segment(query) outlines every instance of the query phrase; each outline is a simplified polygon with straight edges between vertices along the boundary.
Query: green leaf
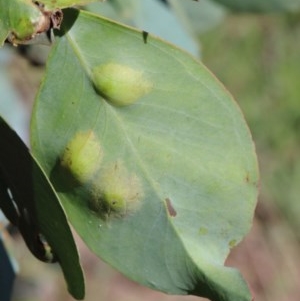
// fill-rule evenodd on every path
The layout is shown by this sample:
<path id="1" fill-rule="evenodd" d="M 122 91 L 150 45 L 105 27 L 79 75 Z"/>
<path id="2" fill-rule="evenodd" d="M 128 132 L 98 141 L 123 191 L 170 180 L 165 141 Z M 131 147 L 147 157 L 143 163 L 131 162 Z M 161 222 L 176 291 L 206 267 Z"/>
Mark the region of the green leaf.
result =
<path id="1" fill-rule="evenodd" d="M 4 42 L 7 37 L 9 33 L 9 31 L 5 25 L 2 19 L 2 17 L 0 14 L 0 48 L 4 43 Z M 0 13 L 1 15 L 1 11 Z"/>
<path id="2" fill-rule="evenodd" d="M 8 1 L 4 0 L 0 0 L 0 46 L 2 46 L 6 38 L 11 34 L 11 39 L 13 43 L 16 40 L 25 40 L 31 38 L 36 32 L 36 28 L 43 16 L 42 12 L 38 8 L 31 0 L 12 0 Z"/>
<path id="3" fill-rule="evenodd" d="M 84 296 L 84 280 L 75 243 L 64 212 L 59 202 L 56 194 L 36 160 L 32 156 L 25 145 L 13 130 L 11 130 L 4 120 L 0 116 L 0 206 L 3 211 L 9 220 L 18 227 L 29 249 L 37 258 L 43 261 L 50 262 L 58 261 L 61 266 L 68 285 L 69 292 L 76 298 L 81 300 Z"/>
<path id="4" fill-rule="evenodd" d="M 299 10 L 300 8 L 300 4 L 299 0 L 213 0 L 227 6 L 232 9 L 237 11 L 266 12 L 271 12 L 292 11 Z"/>
<path id="5" fill-rule="evenodd" d="M 155 289 L 174 294 L 193 294 L 210 298 L 216 301 L 225 300 L 238 301 L 251 299 L 247 286 L 237 271 L 223 266 L 224 261 L 232 247 L 241 240 L 250 227 L 256 201 L 258 175 L 256 157 L 250 134 L 239 108 L 225 89 L 202 64 L 175 47 L 149 35 L 88 13 L 71 9 L 64 12 L 65 22 L 49 60 L 46 75 L 37 97 L 34 109 L 31 129 L 33 150 L 57 190 L 70 221 L 92 251 L 133 280 Z M 94 166 L 90 163 L 92 157 L 96 158 Z"/>
<path id="6" fill-rule="evenodd" d="M 65 8 L 77 5 L 85 5 L 89 3 L 99 1 L 97 2 L 106 1 L 104 0 L 41 0 L 40 3 L 44 4 L 46 9 L 50 9 Z"/>

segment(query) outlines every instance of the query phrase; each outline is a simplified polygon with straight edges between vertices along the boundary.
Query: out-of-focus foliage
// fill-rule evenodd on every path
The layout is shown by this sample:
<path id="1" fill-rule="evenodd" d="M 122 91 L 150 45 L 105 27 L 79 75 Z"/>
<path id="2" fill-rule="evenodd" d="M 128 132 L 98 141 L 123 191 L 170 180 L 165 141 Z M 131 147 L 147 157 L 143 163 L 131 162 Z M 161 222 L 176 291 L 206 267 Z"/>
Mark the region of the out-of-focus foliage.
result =
<path id="1" fill-rule="evenodd" d="M 9 74 L 8 64 L 13 58 L 11 49 L 5 47 L 0 50 L 0 110 L 1 114 L 13 127 L 24 140 L 28 137 L 27 128 L 27 121 L 29 117 L 29 113 L 25 105 L 21 101 L 21 96 L 17 92 L 14 86 L 11 78 Z"/>
<path id="2" fill-rule="evenodd" d="M 170 7 L 175 13 L 181 22 L 185 25 L 188 30 L 198 34 L 202 33 L 212 28 L 217 25 L 224 20 L 227 14 L 227 9 L 223 6 L 210 0 L 202 0 L 198 2 L 194 1 L 169 0 Z"/>
<path id="3" fill-rule="evenodd" d="M 262 176 L 261 189 L 261 198 L 265 201 L 275 202 L 286 216 L 289 223 L 295 228 L 295 233 L 299 233 L 300 224 L 299 220 L 300 208 L 299 204 L 300 186 L 300 91 L 299 87 L 300 69 L 299 55 L 300 51 L 300 40 L 294 37 L 300 37 L 300 18 L 298 13 L 277 16 L 261 17 L 254 21 L 254 17 L 232 17 L 226 27 L 218 28 L 206 35 L 200 36 L 204 44 L 204 62 L 208 65 L 235 96 L 245 114 L 257 145 Z"/>
<path id="4" fill-rule="evenodd" d="M 195 56 L 199 57 L 201 53 L 200 48 L 200 44 L 197 35 L 215 26 L 223 20 L 226 14 L 226 9 L 222 6 L 215 3 L 209 0 L 202 0 L 199 2 L 175 0 L 171 0 L 165 4 L 159 0 L 129 0 L 125 2 L 122 0 L 110 0 L 103 3 L 92 3 L 87 6 L 88 9 L 99 14 L 135 27 L 139 29 L 147 31 L 160 37 L 188 51 Z"/>
<path id="5" fill-rule="evenodd" d="M 0 153 L 0 203 L 1 209 L 12 224 L 18 227 L 28 247 L 34 256 L 45 262 L 59 262 L 63 270 L 70 293 L 77 299 L 82 299 L 84 295 L 84 284 L 83 273 L 79 262 L 79 258 L 76 246 L 64 211 L 52 186 L 37 162 L 23 142 L 0 116 L 0 140 L 1 144 Z"/>
<path id="6" fill-rule="evenodd" d="M 223 4 L 236 11 L 253 12 L 277 12 L 294 11 L 300 8 L 300 4 L 299 0 L 213 0 L 219 3 Z"/>
<path id="7" fill-rule="evenodd" d="M 14 268 L 11 260 L 5 246 L 4 245 L 2 234 L 2 223 L 0 223 L 0 291 L 2 300 L 9 300 L 11 299 L 12 289 L 14 282 L 15 276 L 16 276 Z"/>

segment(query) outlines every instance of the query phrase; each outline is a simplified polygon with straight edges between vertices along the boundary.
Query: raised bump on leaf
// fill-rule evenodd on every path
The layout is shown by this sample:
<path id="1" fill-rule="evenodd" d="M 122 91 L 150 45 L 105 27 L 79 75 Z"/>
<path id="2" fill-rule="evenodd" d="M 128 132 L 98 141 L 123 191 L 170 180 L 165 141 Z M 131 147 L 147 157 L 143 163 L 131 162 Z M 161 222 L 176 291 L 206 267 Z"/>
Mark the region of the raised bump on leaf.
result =
<path id="1" fill-rule="evenodd" d="M 143 194 L 141 182 L 139 178 L 134 174 L 130 174 L 123 165 L 121 161 L 118 161 L 100 171 L 99 176 L 94 178 L 92 185 L 92 196 L 90 200 L 90 208 L 101 216 L 112 216 L 121 217 L 133 213 L 139 208 Z"/>
<path id="2" fill-rule="evenodd" d="M 98 139 L 92 130 L 84 132 L 78 132 L 73 138 L 67 145 L 61 158 L 61 163 L 62 167 L 66 169 L 77 182 L 84 184 L 88 182 L 99 169 L 101 165 L 103 156 L 103 152 L 100 143 Z"/>
<path id="3" fill-rule="evenodd" d="M 146 79 L 143 72 L 132 68 L 128 66 L 114 63 L 108 63 L 95 67 L 92 72 L 92 77 L 95 89 L 102 96 L 112 104 L 116 106 L 124 106 L 132 104 L 136 102 L 140 98 L 150 92 L 153 86 L 153 85 L 150 81 Z"/>

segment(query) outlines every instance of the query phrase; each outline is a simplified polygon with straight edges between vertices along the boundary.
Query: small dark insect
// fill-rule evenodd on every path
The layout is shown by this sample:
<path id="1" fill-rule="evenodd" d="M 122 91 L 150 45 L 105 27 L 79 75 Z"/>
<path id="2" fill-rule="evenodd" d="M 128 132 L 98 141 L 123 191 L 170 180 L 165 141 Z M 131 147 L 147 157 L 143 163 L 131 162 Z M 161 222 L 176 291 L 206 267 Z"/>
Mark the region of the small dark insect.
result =
<path id="1" fill-rule="evenodd" d="M 172 204 L 170 198 L 166 198 L 165 200 L 167 209 L 169 214 L 171 217 L 175 217 L 177 214 L 177 213 Z"/>

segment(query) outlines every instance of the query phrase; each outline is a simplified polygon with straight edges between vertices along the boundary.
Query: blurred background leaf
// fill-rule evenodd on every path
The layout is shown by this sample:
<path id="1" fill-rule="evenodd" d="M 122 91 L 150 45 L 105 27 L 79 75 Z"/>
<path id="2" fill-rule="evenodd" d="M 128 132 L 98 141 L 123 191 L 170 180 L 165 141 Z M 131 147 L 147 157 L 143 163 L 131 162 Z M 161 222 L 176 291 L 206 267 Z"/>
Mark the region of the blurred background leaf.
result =
<path id="1" fill-rule="evenodd" d="M 3 240 L 3 235 L 2 222 L 0 225 L 0 289 L 1 297 L 3 301 L 7 301 L 11 300 L 14 282 L 16 275 L 16 271 L 14 267 L 13 263 L 5 246 Z"/>
<path id="2" fill-rule="evenodd" d="M 76 298 L 81 300 L 84 296 L 84 281 L 77 250 L 66 216 L 54 190 L 38 163 L 31 154 L 23 142 L 0 116 L 0 139 L 1 143 L 0 156 L 0 206 L 6 216 L 12 224 L 18 228 L 32 254 L 42 261 L 49 262 L 58 261 L 62 268 L 70 293 Z"/>
<path id="3" fill-rule="evenodd" d="M 40 0 L 42 1 L 37 1 L 40 3 L 44 5 L 45 5 L 46 10 L 50 9 L 64 8 L 81 5 L 84 5 L 91 2 L 96 1 L 101 2 L 105 0 Z"/>
<path id="4" fill-rule="evenodd" d="M 192 1 L 168 0 L 170 7 L 175 13 L 177 17 L 185 26 L 188 30 L 194 34 L 199 34 L 204 32 L 216 26 L 223 21 L 229 11 L 223 6 L 210 0 L 202 0 L 198 2 Z"/>
<path id="5" fill-rule="evenodd" d="M 250 126 L 257 148 L 261 172 L 261 189 L 254 227 L 248 240 L 237 249 L 235 255 L 244 273 L 248 275 L 247 279 L 251 279 L 250 286 L 256 290 L 256 300 L 298 300 L 299 274 L 299 234 L 299 168 L 300 138 L 298 125 L 300 116 L 300 95 L 298 87 L 299 71 L 299 57 L 300 45 L 298 37 L 300 36 L 300 24 L 299 11 L 290 14 L 257 16 L 253 15 L 238 15 L 232 16 L 220 27 L 200 37 L 204 46 L 203 61 L 218 77 L 233 94 L 240 105 Z"/>
<path id="6" fill-rule="evenodd" d="M 244 0 L 213 0 L 228 7 L 236 11 L 253 12 L 277 12 L 294 11 L 300 8 L 300 5 L 299 0 Z"/>
<path id="7" fill-rule="evenodd" d="M 199 40 L 198 42 L 193 32 L 189 32 L 166 4 L 161 1 L 155 0 L 148 0 L 142 1 L 136 0 L 132 0 L 125 2 L 121 0 L 113 0 L 102 3 L 92 3 L 87 6 L 87 9 L 91 11 L 123 23 L 127 24 L 156 35 L 185 49 L 196 56 L 200 55 Z"/>
<path id="8" fill-rule="evenodd" d="M 21 102 L 22 97 L 16 90 L 11 77 L 8 76 L 9 72 L 9 63 L 13 59 L 13 54 L 10 48 L 5 47 L 0 50 L 0 92 L 1 90 L 0 99 L 0 111 L 2 116 L 5 116 L 5 118 L 14 128 L 23 139 L 28 142 L 28 121 L 30 117 L 30 113 L 24 103 Z"/>

